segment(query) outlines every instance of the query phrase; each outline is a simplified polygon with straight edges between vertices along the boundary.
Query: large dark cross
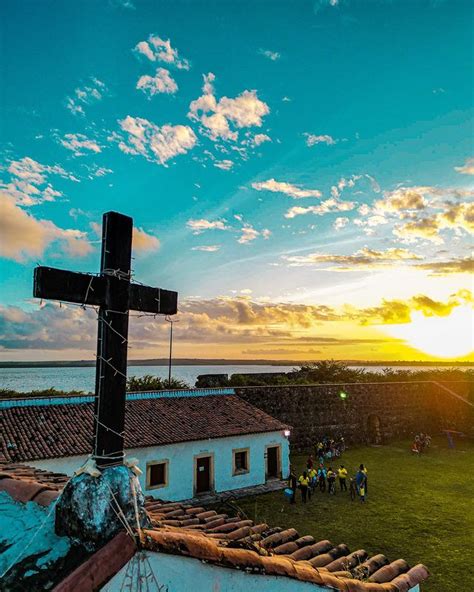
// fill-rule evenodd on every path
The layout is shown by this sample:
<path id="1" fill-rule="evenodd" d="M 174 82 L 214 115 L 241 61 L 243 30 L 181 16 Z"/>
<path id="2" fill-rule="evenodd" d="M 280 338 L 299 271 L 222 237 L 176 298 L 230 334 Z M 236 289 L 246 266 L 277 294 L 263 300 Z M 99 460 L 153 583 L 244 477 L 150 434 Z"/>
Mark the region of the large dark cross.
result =
<path id="1" fill-rule="evenodd" d="M 109 212 L 103 215 L 101 266 L 99 275 L 79 273 L 47 267 L 36 267 L 34 274 L 34 297 L 99 307 L 94 420 L 94 458 L 100 468 L 123 463 L 128 334 L 129 310 L 147 313 L 170 315 L 177 313 L 177 292 L 154 288 L 131 282 L 132 218 L 115 212 Z"/>

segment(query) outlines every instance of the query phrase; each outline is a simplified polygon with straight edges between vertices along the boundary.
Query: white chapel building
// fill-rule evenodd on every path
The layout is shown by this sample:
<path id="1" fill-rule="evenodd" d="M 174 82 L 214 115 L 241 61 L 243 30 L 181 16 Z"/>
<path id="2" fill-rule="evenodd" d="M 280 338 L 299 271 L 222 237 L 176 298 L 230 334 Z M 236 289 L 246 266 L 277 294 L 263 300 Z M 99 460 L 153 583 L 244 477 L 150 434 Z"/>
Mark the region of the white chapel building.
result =
<path id="1" fill-rule="evenodd" d="M 264 484 L 269 481 L 288 477 L 289 470 L 289 427 L 236 396 L 233 389 L 218 389 L 127 394 L 125 428 L 125 451 L 127 459 L 136 458 L 142 472 L 140 479 L 144 494 L 168 501 L 179 501 L 210 493 L 221 493 Z M 71 475 L 84 464 L 92 450 L 94 396 L 13 399 L 0 401 L 0 459 L 9 463 L 23 463 L 42 469 Z"/>

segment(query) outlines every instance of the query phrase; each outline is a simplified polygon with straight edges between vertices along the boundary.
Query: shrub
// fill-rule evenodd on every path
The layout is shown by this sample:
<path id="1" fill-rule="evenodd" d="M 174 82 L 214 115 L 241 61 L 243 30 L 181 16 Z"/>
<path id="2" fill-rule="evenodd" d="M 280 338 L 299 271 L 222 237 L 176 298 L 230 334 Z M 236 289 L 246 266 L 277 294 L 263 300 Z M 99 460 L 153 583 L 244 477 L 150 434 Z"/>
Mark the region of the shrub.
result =
<path id="1" fill-rule="evenodd" d="M 132 376 L 127 379 L 127 392 L 150 391 L 155 391 L 170 389 L 185 389 L 189 388 L 189 385 L 180 379 L 173 378 L 169 381 L 160 377 L 150 375 L 146 375 L 142 377 L 138 377 Z"/>

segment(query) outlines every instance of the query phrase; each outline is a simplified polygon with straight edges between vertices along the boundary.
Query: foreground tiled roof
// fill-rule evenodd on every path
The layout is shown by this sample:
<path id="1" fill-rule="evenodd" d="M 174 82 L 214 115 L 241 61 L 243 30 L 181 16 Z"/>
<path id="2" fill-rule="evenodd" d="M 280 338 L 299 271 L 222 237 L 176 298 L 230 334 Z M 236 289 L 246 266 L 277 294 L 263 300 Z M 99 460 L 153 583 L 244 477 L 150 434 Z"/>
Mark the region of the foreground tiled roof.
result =
<path id="1" fill-rule="evenodd" d="M 401 559 L 391 562 L 381 554 L 370 557 L 365 550 L 350 551 L 345 544 L 334 545 L 328 540 L 317 541 L 311 536 L 302 536 L 294 529 L 271 528 L 265 524 L 255 524 L 250 520 L 233 517 L 200 507 L 158 501 L 149 499 L 146 506 L 155 528 L 144 531 L 144 544 L 148 550 L 184 555 L 219 565 L 269 575 L 285 576 L 346 592 L 405 592 L 426 580 L 429 574 L 425 566 L 420 564 L 411 568 Z"/>
<path id="2" fill-rule="evenodd" d="M 0 462 L 0 491 L 6 492 L 14 499 L 21 502 L 34 501 L 40 505 L 44 506 L 48 505 L 57 498 L 60 492 L 69 479 L 66 475 L 38 469 L 24 465 L 18 464 L 9 464 Z"/>
<path id="3" fill-rule="evenodd" d="M 230 395 L 183 397 L 127 400 L 126 408 L 125 448 L 133 448 L 160 445 L 189 441 L 284 430 L 287 426 L 236 396 Z M 65 403 L 61 404 L 34 406 L 16 406 L 0 409 L 0 461 L 16 462 L 87 454 L 92 450 L 91 437 L 93 430 L 93 403 Z"/>

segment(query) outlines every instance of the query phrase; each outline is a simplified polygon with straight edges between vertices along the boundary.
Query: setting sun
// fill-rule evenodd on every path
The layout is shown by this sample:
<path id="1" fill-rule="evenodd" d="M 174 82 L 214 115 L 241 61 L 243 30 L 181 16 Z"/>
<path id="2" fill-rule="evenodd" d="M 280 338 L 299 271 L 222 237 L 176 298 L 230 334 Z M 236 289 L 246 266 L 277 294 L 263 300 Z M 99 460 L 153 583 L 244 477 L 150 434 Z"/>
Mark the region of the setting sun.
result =
<path id="1" fill-rule="evenodd" d="M 411 322 L 403 324 L 387 325 L 379 328 L 391 336 L 405 340 L 411 346 L 427 354 L 441 358 L 456 358 L 466 356 L 474 349 L 473 312 L 469 305 L 464 305 L 453 310 L 449 316 L 426 316 L 420 311 L 412 311 Z"/>

